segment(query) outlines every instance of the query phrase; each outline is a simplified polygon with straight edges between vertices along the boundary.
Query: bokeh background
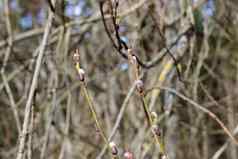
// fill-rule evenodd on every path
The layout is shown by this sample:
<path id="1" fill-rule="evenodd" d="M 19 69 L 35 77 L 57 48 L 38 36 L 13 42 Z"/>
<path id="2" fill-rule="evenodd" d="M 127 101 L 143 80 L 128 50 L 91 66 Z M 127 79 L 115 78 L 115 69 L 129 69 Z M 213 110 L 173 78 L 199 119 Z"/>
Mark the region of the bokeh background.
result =
<path id="1" fill-rule="evenodd" d="M 50 9 L 46 0 L 0 0 L 0 67 L 1 71 L 0 86 L 0 159 L 11 159 L 17 157 L 24 119 L 26 115 L 25 111 L 36 63 L 42 44 L 43 36 L 46 32 L 47 24 L 51 22 L 50 31 L 46 43 L 32 103 L 34 109 L 31 117 L 23 154 L 23 158 L 41 159 L 62 158 L 69 159 L 80 158 L 84 159 L 99 158 L 110 158 L 107 151 L 103 151 L 105 146 L 96 129 L 85 99 L 81 91 L 81 84 L 77 76 L 72 57 L 74 50 L 78 48 L 80 52 L 80 62 L 86 73 L 86 81 L 88 90 L 93 100 L 104 131 L 108 137 L 113 133 L 112 139 L 116 144 L 121 158 L 126 151 L 132 152 L 135 159 L 158 159 L 159 148 L 154 144 L 139 97 L 133 86 L 134 79 L 127 60 L 117 53 L 104 28 L 98 4 L 103 0 L 57 0 L 54 13 Z M 158 114 L 160 127 L 165 147 L 170 159 L 238 159 L 237 145 L 211 116 L 187 101 L 182 99 L 175 94 L 163 89 L 150 89 L 160 86 L 168 87 L 181 93 L 202 107 L 214 113 L 225 125 L 235 137 L 238 132 L 238 65 L 238 0 L 119 0 L 117 24 L 120 37 L 144 63 L 149 64 L 156 61 L 152 68 L 141 68 L 141 77 L 148 92 L 146 96 L 150 109 Z M 105 22 L 109 27 L 109 32 L 115 41 L 115 31 L 110 30 L 111 21 L 108 17 Z M 168 53 L 167 48 L 177 60 L 177 69 L 174 61 Z M 113 132 L 113 128 L 118 121 L 117 130 Z M 104 12 L 107 17 L 108 8 L 104 7 Z M 52 21 L 49 20 L 51 12 L 54 16 Z M 60 6 L 64 1 L 64 9 Z M 112 0 L 113 5 L 117 0 Z"/>

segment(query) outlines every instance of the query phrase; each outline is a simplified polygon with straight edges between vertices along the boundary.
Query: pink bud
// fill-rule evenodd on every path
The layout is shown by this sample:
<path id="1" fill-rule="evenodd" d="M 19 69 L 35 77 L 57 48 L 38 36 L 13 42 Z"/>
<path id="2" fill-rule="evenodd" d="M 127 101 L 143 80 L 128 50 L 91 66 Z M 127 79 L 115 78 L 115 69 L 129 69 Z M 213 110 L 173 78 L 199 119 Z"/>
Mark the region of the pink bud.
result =
<path id="1" fill-rule="evenodd" d="M 143 93 L 144 89 L 144 84 L 142 80 L 137 80 L 135 81 L 136 87 L 139 93 Z"/>
<path id="2" fill-rule="evenodd" d="M 137 65 L 137 59 L 135 55 L 132 55 L 131 59 L 131 63 Z"/>
<path id="3" fill-rule="evenodd" d="M 124 158 L 127 159 L 133 159 L 133 154 L 131 152 L 127 151 L 124 153 Z"/>
<path id="4" fill-rule="evenodd" d="M 164 155 L 160 158 L 162 159 L 166 159 L 168 158 Z"/>
<path id="5" fill-rule="evenodd" d="M 83 69 L 80 69 L 78 70 L 79 80 L 83 82 L 85 79 L 85 73 Z"/>
<path id="6" fill-rule="evenodd" d="M 118 155 L 118 151 L 115 143 L 114 142 L 110 142 L 109 145 L 111 149 L 111 152 L 113 156 L 117 156 Z"/>
<path id="7" fill-rule="evenodd" d="M 73 55 L 73 60 L 75 63 L 79 63 L 80 59 L 79 49 L 76 49 Z"/>
<path id="8" fill-rule="evenodd" d="M 152 124 L 152 129 L 153 133 L 157 136 L 161 136 L 161 132 L 158 125 L 154 124 L 153 126 Z"/>

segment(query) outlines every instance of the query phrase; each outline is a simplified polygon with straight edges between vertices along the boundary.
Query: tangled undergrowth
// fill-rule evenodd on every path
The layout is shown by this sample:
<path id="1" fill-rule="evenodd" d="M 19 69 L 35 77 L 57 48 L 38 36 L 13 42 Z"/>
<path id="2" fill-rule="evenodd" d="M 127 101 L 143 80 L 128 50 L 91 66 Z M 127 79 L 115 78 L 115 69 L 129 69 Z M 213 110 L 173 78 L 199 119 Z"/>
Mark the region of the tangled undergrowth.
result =
<path id="1" fill-rule="evenodd" d="M 88 0 L 84 5 L 83 11 L 89 13 L 78 17 L 67 17 L 64 13 L 65 6 L 67 1 L 52 1 L 42 2 L 40 6 L 46 10 L 47 18 L 43 26 L 33 25 L 31 29 L 24 31 L 16 25 L 16 20 L 19 15 L 13 12 L 9 0 L 4 0 L 3 12 L 0 12 L 0 24 L 2 31 L 0 35 L 1 76 L 0 91 L 0 158 L 34 159 L 56 158 L 63 159 L 79 158 L 152 159 L 185 159 L 189 158 L 198 159 L 237 159 L 238 132 L 237 119 L 238 57 L 237 51 L 238 37 L 237 25 L 238 21 L 237 11 L 238 5 L 234 0 L 221 1 L 207 0 L 173 0 L 169 1 L 161 0 L 152 1 L 144 0 Z"/>

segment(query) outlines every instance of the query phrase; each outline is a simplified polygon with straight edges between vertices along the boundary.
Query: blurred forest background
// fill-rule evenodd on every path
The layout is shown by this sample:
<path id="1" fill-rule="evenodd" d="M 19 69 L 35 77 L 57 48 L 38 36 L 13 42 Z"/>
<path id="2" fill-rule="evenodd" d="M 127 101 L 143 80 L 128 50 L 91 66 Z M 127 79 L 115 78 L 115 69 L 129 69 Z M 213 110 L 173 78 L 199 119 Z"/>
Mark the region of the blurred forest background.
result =
<path id="1" fill-rule="evenodd" d="M 5 159 L 49 159 L 53 158 L 66 159 L 76 159 L 110 158 L 110 153 L 98 132 L 88 106 L 72 57 L 75 49 L 79 49 L 80 55 L 80 64 L 85 72 L 85 83 L 106 137 L 116 144 L 119 158 L 132 159 L 128 154 L 132 154 L 134 159 L 159 159 L 159 148 L 153 141 L 153 137 L 139 95 L 135 89 L 133 74 L 126 55 L 127 51 L 124 45 L 121 50 L 112 46 L 120 46 L 118 38 L 131 49 L 137 60 L 140 72 L 139 76 L 144 83 L 145 97 L 151 111 L 156 112 L 161 141 L 165 146 L 165 150 L 169 159 L 238 159 L 237 149 L 238 117 L 238 55 L 238 0 L 111 0 L 112 7 L 108 0 L 58 0 L 50 6 L 48 0 L 0 0 L 0 67 L 1 71 L 0 84 L 0 158 Z M 111 10 L 112 8 L 115 14 L 116 29 L 115 30 Z M 102 10 L 104 14 L 104 22 L 100 10 L 100 4 L 104 4 Z M 118 52 L 125 53 L 122 57 Z M 108 27 L 106 32 L 104 24 Z"/>

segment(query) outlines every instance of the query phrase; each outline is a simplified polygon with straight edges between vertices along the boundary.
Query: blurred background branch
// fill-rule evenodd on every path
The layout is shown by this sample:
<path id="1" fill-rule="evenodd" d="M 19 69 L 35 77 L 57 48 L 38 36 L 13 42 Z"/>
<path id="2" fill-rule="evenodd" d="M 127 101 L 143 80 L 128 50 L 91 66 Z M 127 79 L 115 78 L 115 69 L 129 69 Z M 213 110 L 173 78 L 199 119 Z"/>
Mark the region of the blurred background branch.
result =
<path id="1" fill-rule="evenodd" d="M 158 127 L 170 159 L 185 159 L 189 158 L 198 159 L 238 159 L 237 146 L 234 141 L 237 140 L 238 102 L 237 98 L 238 92 L 238 28 L 238 4 L 236 0 L 169 0 L 119 0 L 63 0 L 57 1 L 55 5 L 49 0 L 0 0 L 0 67 L 1 71 L 0 86 L 0 158 L 8 159 L 17 158 L 67 158 L 105 158 L 105 146 L 91 118 L 80 88 L 80 83 L 72 59 L 72 53 L 77 47 L 80 51 L 80 62 L 83 68 L 87 71 L 86 76 L 87 88 L 93 100 L 96 112 L 102 123 L 103 131 L 110 136 L 108 140 L 117 143 L 118 155 L 123 158 L 124 152 L 132 152 L 134 158 L 154 159 L 159 157 L 159 148 L 152 143 L 151 132 L 148 128 L 139 95 L 134 91 L 134 77 L 127 60 L 127 48 L 132 49 L 133 55 L 141 66 L 139 70 L 143 75 L 140 79 L 144 82 L 145 90 L 160 86 L 167 89 L 154 89 L 146 96 L 150 109 L 158 115 Z M 201 109 L 210 112 L 225 125 L 222 129 L 209 115 L 202 114 Z M 175 94 L 189 97 L 190 102 L 186 102 Z M 228 138 L 227 133 L 232 132 L 233 141 Z M 194 109 L 193 104 L 199 104 L 200 109 Z M 100 12 L 100 3 L 104 5 Z M 111 39 L 107 38 L 110 33 Z M 108 31 L 105 31 L 105 24 Z"/>

